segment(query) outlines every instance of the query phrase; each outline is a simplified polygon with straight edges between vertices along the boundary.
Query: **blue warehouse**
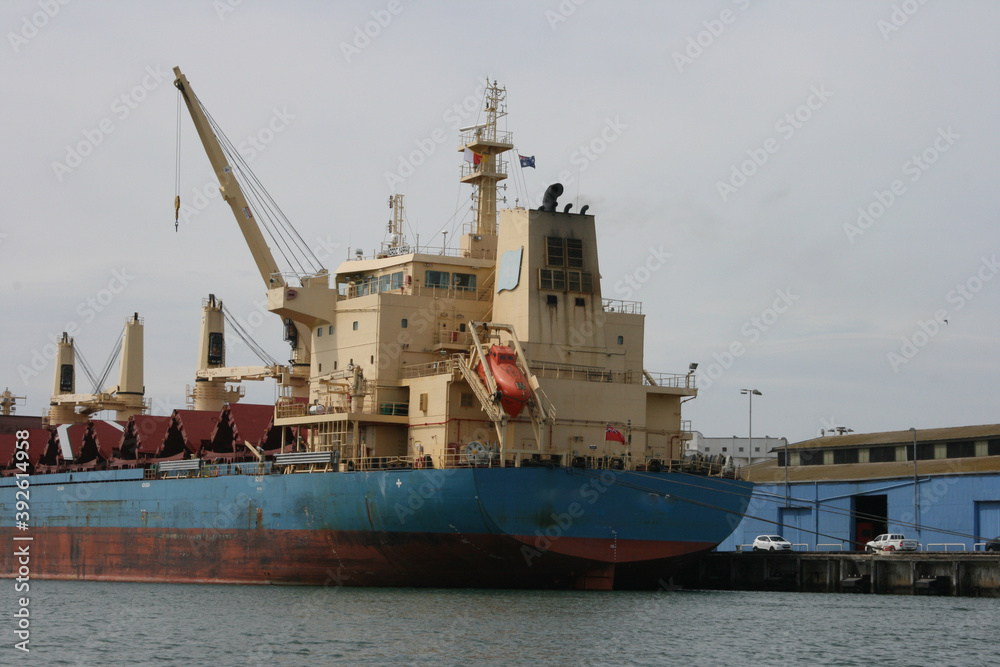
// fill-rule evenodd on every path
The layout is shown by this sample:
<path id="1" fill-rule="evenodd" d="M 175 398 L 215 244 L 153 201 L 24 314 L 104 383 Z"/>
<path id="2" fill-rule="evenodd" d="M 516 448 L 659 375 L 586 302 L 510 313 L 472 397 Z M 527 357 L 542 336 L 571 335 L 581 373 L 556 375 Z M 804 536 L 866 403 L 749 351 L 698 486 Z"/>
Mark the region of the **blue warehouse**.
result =
<path id="1" fill-rule="evenodd" d="M 745 517 L 718 551 L 734 551 L 749 547 L 758 534 L 781 534 L 799 550 L 864 550 L 866 542 L 883 533 L 900 533 L 919 542 L 921 551 L 982 551 L 985 542 L 1000 535 L 1000 424 L 864 434 L 827 435 L 776 449 L 777 458 L 742 469 L 741 476 L 755 483 L 755 491 Z"/>

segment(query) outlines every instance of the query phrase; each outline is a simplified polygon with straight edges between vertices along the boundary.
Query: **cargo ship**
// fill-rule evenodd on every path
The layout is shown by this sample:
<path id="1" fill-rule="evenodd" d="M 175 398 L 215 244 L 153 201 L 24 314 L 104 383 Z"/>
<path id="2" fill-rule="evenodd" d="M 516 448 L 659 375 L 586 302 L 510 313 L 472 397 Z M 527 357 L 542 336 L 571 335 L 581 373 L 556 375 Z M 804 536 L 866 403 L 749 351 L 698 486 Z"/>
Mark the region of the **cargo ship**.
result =
<path id="1" fill-rule="evenodd" d="M 595 218 L 586 207 L 559 206 L 562 185 L 550 185 L 539 207 L 498 209 L 498 182 L 506 178 L 512 135 L 499 125 L 506 113 L 505 89 L 494 82 L 486 89 L 481 123 L 460 130 L 461 182 L 473 186 L 474 215 L 456 248 L 409 246 L 404 235 L 403 196 L 390 198 L 389 240 L 369 256 L 359 251 L 331 273 L 308 258 L 293 272 L 282 271 L 271 251 L 304 249 L 296 234 L 284 238 L 278 211 L 199 100 L 186 77 L 175 67 L 176 84 L 264 282 L 269 311 L 281 317 L 291 354 L 288 363 L 236 368 L 225 365 L 225 311 L 215 295 L 205 300 L 197 365 L 189 409 L 152 417 L 142 382 L 142 319 L 137 314 L 125 325 L 118 385 L 92 395 L 75 392 L 74 340 L 65 334 L 59 346 L 51 405 L 42 427 L 0 430 L 0 559 L 2 576 L 83 580 L 393 586 L 570 588 L 597 590 L 661 587 L 684 560 L 713 548 L 733 531 L 747 507 L 752 487 L 715 465 L 696 465 L 681 458 L 690 427 L 681 418 L 681 402 L 697 395 L 695 363 L 684 373 L 655 373 L 644 368 L 644 317 L 640 303 L 602 297 Z M 267 379 L 277 381 L 280 395 L 274 406 L 243 406 L 239 381 Z M 112 409 L 116 419 L 93 418 Z"/>

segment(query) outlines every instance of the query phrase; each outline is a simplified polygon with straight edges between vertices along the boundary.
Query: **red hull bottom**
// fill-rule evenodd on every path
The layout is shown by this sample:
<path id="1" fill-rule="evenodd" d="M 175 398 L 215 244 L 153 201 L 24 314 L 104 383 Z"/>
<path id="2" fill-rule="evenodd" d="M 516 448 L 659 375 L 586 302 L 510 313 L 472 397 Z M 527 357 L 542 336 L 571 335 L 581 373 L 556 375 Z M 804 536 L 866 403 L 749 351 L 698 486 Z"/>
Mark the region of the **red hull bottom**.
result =
<path id="1" fill-rule="evenodd" d="M 271 530 L 175 530 L 76 528 L 33 529 L 31 542 L 12 542 L 13 530 L 0 530 L 0 539 L 6 544 L 29 545 L 30 578 L 45 579 L 186 583 L 431 587 L 611 589 L 616 588 L 654 588 L 668 580 L 684 557 L 710 549 L 712 544 L 594 540 L 515 538 L 484 534 L 478 535 Z M 12 549 L 5 549 L 0 559 L 2 577 L 17 577 L 19 566 Z"/>

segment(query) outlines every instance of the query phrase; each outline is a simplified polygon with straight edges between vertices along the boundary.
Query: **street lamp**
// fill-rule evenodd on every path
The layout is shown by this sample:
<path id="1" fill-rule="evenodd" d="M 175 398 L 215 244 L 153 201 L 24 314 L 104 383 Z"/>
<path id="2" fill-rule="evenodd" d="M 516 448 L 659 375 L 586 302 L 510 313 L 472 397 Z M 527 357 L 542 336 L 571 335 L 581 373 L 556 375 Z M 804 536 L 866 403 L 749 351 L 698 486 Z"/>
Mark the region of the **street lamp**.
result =
<path id="1" fill-rule="evenodd" d="M 914 517 L 914 524 L 917 535 L 919 541 L 920 533 L 918 511 L 918 497 L 917 458 L 917 430 L 912 426 L 909 430 L 913 432 L 913 495 Z"/>
<path id="2" fill-rule="evenodd" d="M 789 507 L 789 499 L 788 476 L 789 459 L 788 458 L 788 441 L 786 437 L 784 440 L 784 464 L 785 508 Z"/>
<path id="3" fill-rule="evenodd" d="M 748 437 L 748 465 L 752 464 L 752 399 L 753 395 L 761 396 L 762 394 L 758 389 L 741 389 L 741 395 L 749 395 L 749 414 Z"/>

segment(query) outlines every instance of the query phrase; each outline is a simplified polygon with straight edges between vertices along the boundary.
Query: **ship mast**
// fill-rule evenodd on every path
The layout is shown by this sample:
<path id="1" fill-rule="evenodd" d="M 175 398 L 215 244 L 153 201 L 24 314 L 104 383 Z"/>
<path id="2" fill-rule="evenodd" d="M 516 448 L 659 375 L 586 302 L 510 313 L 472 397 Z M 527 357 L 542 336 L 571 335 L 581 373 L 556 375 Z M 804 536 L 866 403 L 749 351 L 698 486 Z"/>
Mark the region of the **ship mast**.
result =
<path id="1" fill-rule="evenodd" d="M 466 162 L 462 166 L 460 182 L 472 184 L 475 189 L 473 197 L 476 202 L 476 219 L 473 233 L 463 238 L 462 249 L 465 256 L 496 259 L 497 211 L 497 183 L 507 178 L 506 163 L 501 156 L 505 152 L 513 148 L 510 132 L 498 130 L 498 120 L 506 116 L 506 87 L 500 87 L 495 81 L 486 88 L 484 104 L 485 122 L 461 130 L 459 152 L 465 153 Z"/>
<path id="2" fill-rule="evenodd" d="M 388 201 L 389 208 L 393 210 L 393 218 L 389 221 L 388 230 L 391 238 L 388 244 L 383 244 L 385 253 L 389 256 L 394 256 L 405 254 L 410 251 L 409 247 L 406 241 L 403 229 L 404 221 L 404 207 L 403 203 L 404 195 L 400 194 L 394 194 Z"/>

